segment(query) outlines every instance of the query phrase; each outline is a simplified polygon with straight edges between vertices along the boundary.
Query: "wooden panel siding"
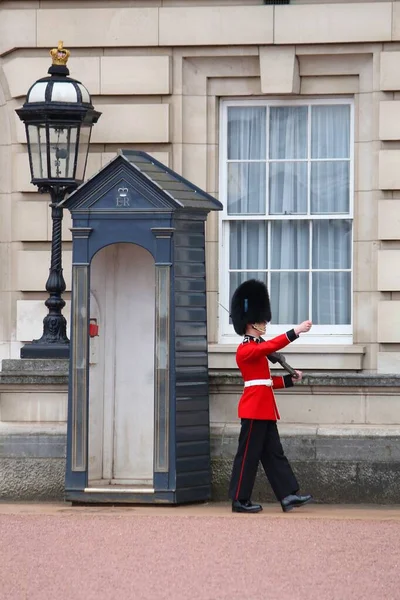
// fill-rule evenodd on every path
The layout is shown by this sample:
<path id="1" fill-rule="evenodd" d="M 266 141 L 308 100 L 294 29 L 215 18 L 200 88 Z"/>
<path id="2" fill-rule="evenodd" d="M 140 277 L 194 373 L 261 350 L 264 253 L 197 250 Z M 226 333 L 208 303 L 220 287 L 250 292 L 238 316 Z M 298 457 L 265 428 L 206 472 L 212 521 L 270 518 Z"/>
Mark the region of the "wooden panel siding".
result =
<path id="1" fill-rule="evenodd" d="M 186 220 L 180 219 L 175 222 L 176 231 L 174 235 L 175 334 L 176 414 L 176 486 L 178 499 L 184 487 L 186 493 L 210 485 L 209 414 L 208 385 L 208 368 L 206 312 L 205 249 L 204 222 L 196 220 Z"/>

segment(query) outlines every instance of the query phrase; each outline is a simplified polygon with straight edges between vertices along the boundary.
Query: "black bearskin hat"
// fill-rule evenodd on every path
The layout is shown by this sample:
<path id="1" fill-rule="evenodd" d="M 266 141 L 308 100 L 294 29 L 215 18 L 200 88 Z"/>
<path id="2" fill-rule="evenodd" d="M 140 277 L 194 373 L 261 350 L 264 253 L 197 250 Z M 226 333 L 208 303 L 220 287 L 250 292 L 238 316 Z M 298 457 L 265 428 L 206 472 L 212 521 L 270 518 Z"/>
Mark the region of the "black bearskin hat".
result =
<path id="1" fill-rule="evenodd" d="M 244 282 L 237 288 L 232 297 L 230 314 L 235 331 L 239 335 L 245 335 L 246 324 L 260 323 L 266 321 L 271 321 L 271 313 L 269 295 L 266 285 L 261 281 L 253 279 Z"/>

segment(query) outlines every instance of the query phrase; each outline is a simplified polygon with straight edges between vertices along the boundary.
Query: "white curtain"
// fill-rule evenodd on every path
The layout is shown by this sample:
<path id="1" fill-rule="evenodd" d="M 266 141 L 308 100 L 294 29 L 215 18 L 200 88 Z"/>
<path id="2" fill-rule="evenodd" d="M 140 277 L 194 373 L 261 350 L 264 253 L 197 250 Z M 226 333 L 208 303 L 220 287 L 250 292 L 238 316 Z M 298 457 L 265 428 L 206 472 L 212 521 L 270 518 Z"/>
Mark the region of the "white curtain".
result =
<path id="1" fill-rule="evenodd" d="M 246 215 L 253 214 L 282 216 L 282 220 L 238 221 L 230 223 L 230 269 L 241 273 L 230 273 L 231 295 L 236 286 L 249 277 L 256 277 L 269 283 L 274 323 L 290 324 L 311 317 L 316 325 L 350 324 L 351 266 L 351 221 L 345 218 L 349 209 L 350 106 L 346 105 L 313 105 L 309 106 L 270 107 L 267 133 L 267 107 L 229 107 L 228 112 L 228 161 L 228 198 L 228 214 Z M 290 219 L 290 215 L 327 215 L 326 219 Z M 342 214 L 344 219 L 329 219 L 328 215 Z"/>
<path id="2" fill-rule="evenodd" d="M 311 177 L 310 188 L 311 214 L 345 214 L 349 212 L 350 156 L 350 105 L 320 105 L 311 107 L 311 159 L 323 159 L 311 162 Z M 312 273 L 312 318 L 315 323 L 323 325 L 351 324 L 351 272 L 332 272 L 326 271 Z M 312 269 L 351 269 L 352 225 L 350 220 L 327 219 L 313 222 L 312 241 Z"/>
<path id="3" fill-rule="evenodd" d="M 228 112 L 228 160 L 237 161 L 264 161 L 262 162 L 228 162 L 228 214 L 236 214 L 240 215 L 249 214 L 265 214 L 266 188 L 266 107 L 231 107 Z"/>

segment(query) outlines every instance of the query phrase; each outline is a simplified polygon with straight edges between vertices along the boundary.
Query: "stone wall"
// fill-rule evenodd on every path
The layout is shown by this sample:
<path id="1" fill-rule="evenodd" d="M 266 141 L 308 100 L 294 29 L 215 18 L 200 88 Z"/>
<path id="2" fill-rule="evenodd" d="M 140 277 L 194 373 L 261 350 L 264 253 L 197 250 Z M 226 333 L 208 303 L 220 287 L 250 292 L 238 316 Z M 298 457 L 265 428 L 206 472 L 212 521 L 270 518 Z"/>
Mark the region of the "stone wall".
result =
<path id="1" fill-rule="evenodd" d="M 313 377 L 311 373 L 297 389 L 276 394 L 283 419 L 280 428 L 283 446 L 304 490 L 311 491 L 320 502 L 397 503 L 400 491 L 400 427 L 395 421 L 400 376 L 358 376 L 346 374 Z M 6 396 L 15 410 L 0 414 L 0 500 L 47 500 L 63 498 L 66 448 L 66 422 L 45 420 L 52 415 L 51 403 L 67 402 L 68 361 L 48 361 L 12 360 L 3 362 L 3 369 L 0 373 L 0 409 Z M 236 416 L 237 402 L 242 386 L 238 373 L 210 375 L 210 410 L 213 501 L 226 500 L 229 480 L 239 432 L 239 424 Z M 253 496 L 263 501 L 273 501 L 272 492 L 260 470 Z M 378 413 L 380 398 L 386 398 L 387 411 Z M 40 414 L 38 399 L 48 397 Z M 350 397 L 354 405 L 346 410 L 345 405 Z M 33 396 L 28 407 L 24 394 Z M 19 418 L 21 414 L 29 416 L 31 420 Z M 293 403 L 286 402 L 294 392 Z M 329 410 L 323 409 L 326 403 L 330 404 Z M 229 407 L 222 414 L 221 406 Z"/>
<path id="2" fill-rule="evenodd" d="M 218 196 L 219 110 L 222 98 L 296 98 L 353 97 L 355 102 L 354 245 L 353 344 L 345 346 L 313 343 L 314 354 L 303 345 L 297 345 L 296 367 L 304 369 L 352 369 L 384 373 L 397 373 L 400 365 L 400 326 L 397 317 L 400 300 L 400 282 L 396 267 L 400 234 L 399 117 L 400 109 L 400 6 L 398 2 L 299 3 L 272 7 L 256 1 L 220 0 L 221 5 L 209 2 L 144 0 L 139 7 L 105 0 L 65 3 L 57 9 L 51 1 L 2 2 L 0 29 L 0 358 L 18 358 L 21 345 L 40 335 L 45 296 L 43 289 L 49 265 L 50 217 L 47 198 L 36 193 L 30 182 L 24 128 L 15 113 L 33 80 L 46 74 L 49 63 L 48 51 L 60 37 L 72 50 L 70 74 L 83 81 L 93 96 L 94 104 L 103 114 L 94 131 L 87 175 L 92 175 L 122 147 L 144 149 L 209 192 Z M 208 311 L 211 368 L 228 368 L 233 360 L 233 349 L 219 343 L 219 215 L 211 213 L 207 225 Z M 68 317 L 70 281 L 71 243 L 69 216 L 64 217 L 64 263 Z"/>

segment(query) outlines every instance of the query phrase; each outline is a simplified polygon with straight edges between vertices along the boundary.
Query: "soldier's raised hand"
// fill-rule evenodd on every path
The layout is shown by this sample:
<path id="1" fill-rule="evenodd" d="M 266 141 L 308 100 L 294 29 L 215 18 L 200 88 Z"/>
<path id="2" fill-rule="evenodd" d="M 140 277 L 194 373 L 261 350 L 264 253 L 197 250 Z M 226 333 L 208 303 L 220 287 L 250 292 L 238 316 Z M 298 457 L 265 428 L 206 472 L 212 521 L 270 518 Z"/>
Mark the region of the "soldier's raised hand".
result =
<path id="1" fill-rule="evenodd" d="M 298 335 L 301 333 L 304 333 L 309 332 L 312 326 L 312 322 L 309 320 L 307 320 L 298 325 L 294 328 L 295 333 Z"/>

